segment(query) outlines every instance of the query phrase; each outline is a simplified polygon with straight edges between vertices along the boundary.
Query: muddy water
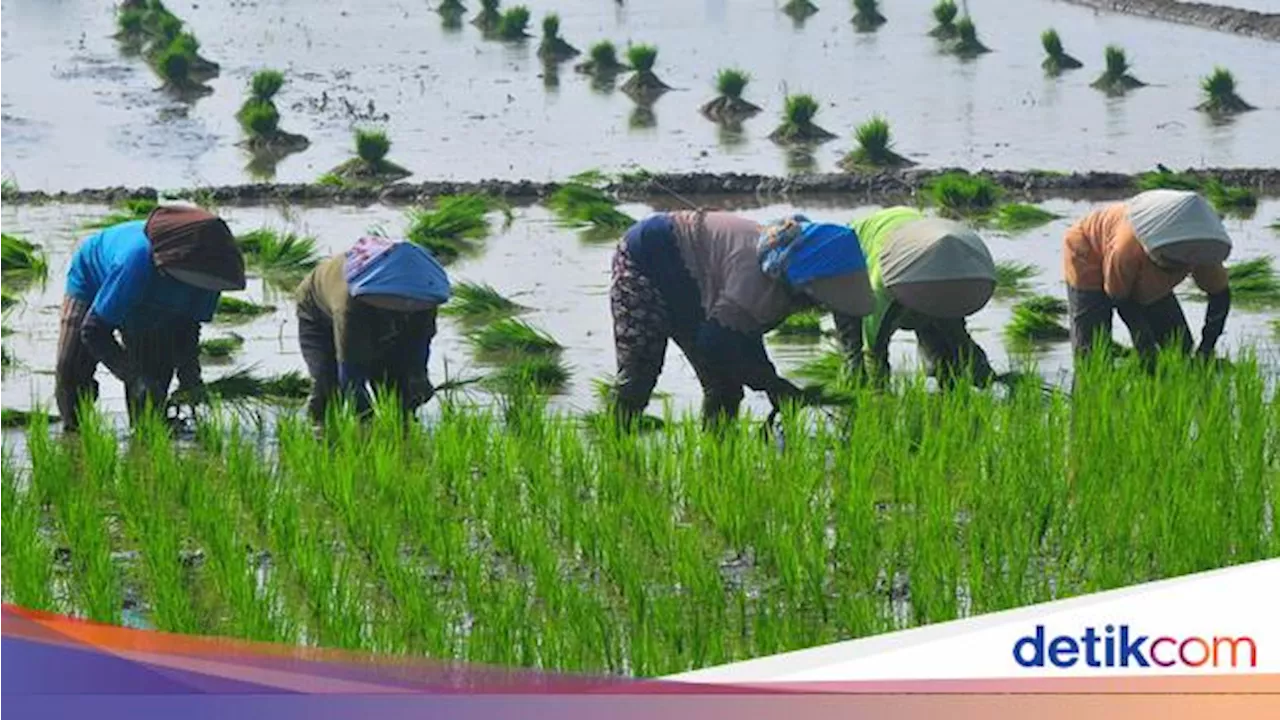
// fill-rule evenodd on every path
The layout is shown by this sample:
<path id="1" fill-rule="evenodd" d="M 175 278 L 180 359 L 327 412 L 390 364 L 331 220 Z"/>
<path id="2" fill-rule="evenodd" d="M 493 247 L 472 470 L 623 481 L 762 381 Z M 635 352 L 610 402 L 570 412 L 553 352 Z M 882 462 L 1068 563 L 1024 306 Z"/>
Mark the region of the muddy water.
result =
<path id="1" fill-rule="evenodd" d="M 607 293 L 612 243 L 585 243 L 575 231 L 561 229 L 542 207 L 518 208 L 511 226 L 501 229 L 501 216 L 495 216 L 496 230 L 481 255 L 461 261 L 449 269 L 454 279 L 489 283 L 532 310 L 524 318 L 545 329 L 567 348 L 564 358 L 573 369 L 572 384 L 555 402 L 560 408 L 583 411 L 597 408 L 590 380 L 615 371 Z M 23 365 L 4 374 L 4 407 L 22 408 L 51 403 L 58 312 L 69 255 L 83 233 L 77 226 L 106 212 L 105 207 L 53 205 L 4 207 L 3 228 L 43 243 L 50 252 L 51 275 L 46 289 L 28 291 L 5 323 L 16 332 L 3 340 L 6 347 Z M 365 230 L 378 225 L 393 234 L 403 228 L 403 209 L 377 205 L 364 208 L 341 207 L 283 210 L 274 207 L 228 208 L 222 211 L 236 232 L 267 226 L 316 235 L 325 251 L 336 252 Z M 262 373 L 304 369 L 296 344 L 296 323 L 290 299 L 254 278 L 243 297 L 277 305 L 277 311 L 241 325 L 206 325 L 205 338 L 236 331 L 247 341 L 230 365 L 205 365 L 206 379 L 214 379 L 228 367 L 256 365 Z M 1041 272 L 1030 284 L 1033 290 L 1061 297 L 1060 238 L 1070 219 L 1087 211 L 1089 203 L 1053 199 L 1044 205 L 1065 218 L 1019 236 L 984 233 L 995 258 L 1033 263 Z M 1253 221 L 1228 220 L 1235 244 L 1233 261 L 1277 252 L 1280 240 L 1266 225 L 1280 215 L 1280 200 L 1265 200 Z M 435 380 L 486 372 L 474 361 L 457 322 L 445 319 L 433 348 L 431 373 Z M 1261 348 L 1267 362 L 1275 364 L 1278 354 L 1266 312 L 1234 310 L 1220 349 L 1232 349 L 1251 344 Z M 998 368 L 1008 367 L 1011 360 L 1002 335 L 1013 300 L 996 299 L 970 321 L 975 335 Z M 695 409 L 701 396 L 695 375 L 682 354 L 671 346 L 659 387 L 675 410 Z M 843 221 L 869 213 L 874 207 L 799 206 L 775 205 L 738 210 L 762 221 L 796 209 L 822 219 Z M 770 342 L 770 352 L 784 374 L 820 351 L 822 346 Z M 1070 362 L 1066 343 L 1047 345 L 1035 357 L 1050 380 L 1063 378 Z M 911 369 L 917 364 L 913 336 L 898 332 L 892 347 L 895 369 Z M 104 407 L 122 417 L 123 393 L 120 384 L 100 369 Z M 1187 300 L 1187 315 L 1197 333 L 1203 314 L 1201 303 Z M 757 412 L 768 409 L 764 396 L 749 394 L 749 406 Z M 623 208 L 638 218 L 651 208 L 631 204 Z M 1117 323 L 1117 339 L 1128 342 L 1122 323 Z M 650 411 L 662 412 L 656 400 Z"/>
<path id="2" fill-rule="evenodd" d="M 485 41 L 469 22 L 451 32 L 423 0 L 372 0 L 360 3 L 266 0 L 169 3 L 202 41 L 202 53 L 224 65 L 213 95 L 186 104 L 167 95 L 141 59 L 122 56 L 115 41 L 111 4 L 88 0 L 3 0 L 3 170 L 25 188 L 62 189 L 123 184 L 168 187 L 244 181 L 248 177 L 234 116 L 251 72 L 267 66 L 286 70 L 290 81 L 278 98 L 284 129 L 309 135 L 314 145 L 276 166 L 280 180 L 312 180 L 351 153 L 350 127 L 362 117 L 382 117 L 393 139 L 392 159 L 427 177 L 474 179 L 485 177 L 558 178 L 591 166 L 784 172 L 789 157 L 768 140 L 785 91 L 813 93 L 824 104 L 817 121 L 842 137 L 815 150 L 809 167 L 829 170 L 848 147 L 853 125 L 875 112 L 891 119 L 901 153 L 931 166 L 1138 170 L 1154 165 L 1278 166 L 1280 83 L 1267 82 L 1269 69 L 1280 64 L 1280 45 L 1201 29 L 1091 10 L 1048 0 L 1022 0 L 1015 14 L 1000 0 L 969 0 L 981 37 L 995 52 L 966 63 L 940 53 L 928 31 L 932 0 L 896 0 L 883 6 L 889 22 L 873 35 L 854 32 L 847 3 L 823 3 L 823 9 L 799 27 L 770 0 L 659 0 L 621 5 L 593 0 L 531 0 L 535 26 L 547 9 L 561 12 L 563 36 L 583 49 L 599 39 L 654 43 L 660 48 L 657 71 L 674 89 L 653 106 L 653 127 L 632 127 L 634 103 L 620 92 L 597 92 L 567 64 L 552 88 L 536 56 L 537 39 L 514 45 Z M 746 97 L 766 108 L 737 135 L 727 135 L 698 115 L 718 68 L 739 65 L 754 76 Z M 1234 70 L 1243 97 L 1261 108 L 1222 126 L 1195 112 L 1199 78 L 1218 63 Z M 1151 84 L 1122 99 L 1109 99 L 1089 87 L 1108 42 L 1124 45 L 1138 77 Z M 1086 68 L 1053 82 L 1041 75 L 1039 32 L 1053 25 Z"/>

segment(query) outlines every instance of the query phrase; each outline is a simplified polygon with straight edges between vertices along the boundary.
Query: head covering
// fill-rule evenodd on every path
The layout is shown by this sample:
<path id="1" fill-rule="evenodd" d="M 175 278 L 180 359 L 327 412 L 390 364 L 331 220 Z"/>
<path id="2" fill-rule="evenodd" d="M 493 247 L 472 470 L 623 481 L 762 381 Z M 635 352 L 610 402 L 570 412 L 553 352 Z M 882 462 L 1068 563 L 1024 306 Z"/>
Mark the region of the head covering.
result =
<path id="1" fill-rule="evenodd" d="M 1197 193 L 1190 191 L 1160 189 L 1140 193 L 1126 202 L 1127 214 L 1137 239 L 1149 255 L 1158 260 L 1165 260 L 1194 266 L 1219 264 L 1228 257 L 1231 249 L 1231 240 L 1217 213 L 1208 201 Z"/>
<path id="2" fill-rule="evenodd" d="M 446 272 L 430 253 L 415 244 L 378 237 L 363 237 L 345 254 L 344 271 L 351 297 L 360 297 L 374 305 L 405 311 L 435 307 L 447 301 L 451 295 L 451 287 Z"/>
<path id="3" fill-rule="evenodd" d="M 855 233 L 849 228 L 841 225 L 813 222 L 803 215 L 792 215 L 765 226 L 759 239 L 758 254 L 763 272 L 795 289 L 807 293 L 821 304 L 843 314 L 861 317 L 870 312 L 874 302 L 867 273 L 866 261 Z"/>
<path id="4" fill-rule="evenodd" d="M 909 309 L 935 318 L 954 318 L 965 317 L 979 311 L 990 299 L 995 289 L 995 264 L 985 244 L 975 231 L 962 224 L 944 219 L 926 218 L 901 224 L 889 234 L 880 250 L 880 264 L 884 285 L 893 297 Z"/>
<path id="5" fill-rule="evenodd" d="M 222 219 L 202 209 L 183 206 L 160 206 L 150 213 L 143 229 L 150 242 L 154 262 L 157 267 L 176 279 L 206 290 L 243 290 L 246 286 L 244 259 L 232 233 Z"/>

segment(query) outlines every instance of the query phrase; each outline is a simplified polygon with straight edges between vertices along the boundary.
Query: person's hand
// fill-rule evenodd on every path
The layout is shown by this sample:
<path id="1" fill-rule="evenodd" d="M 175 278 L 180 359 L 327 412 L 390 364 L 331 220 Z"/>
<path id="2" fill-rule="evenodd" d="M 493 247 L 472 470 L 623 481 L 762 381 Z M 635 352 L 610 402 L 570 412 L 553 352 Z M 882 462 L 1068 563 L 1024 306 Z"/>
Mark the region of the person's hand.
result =
<path id="1" fill-rule="evenodd" d="M 409 379 L 406 395 L 408 401 L 409 407 L 416 408 L 430 401 L 435 393 L 434 387 L 425 375 Z"/>
<path id="2" fill-rule="evenodd" d="M 771 403 L 774 408 L 780 408 L 785 402 L 802 402 L 804 391 L 789 381 L 780 377 L 776 377 L 772 383 L 766 394 L 767 394 Z"/>
<path id="3" fill-rule="evenodd" d="M 188 405 L 194 405 L 207 403 L 209 399 L 209 395 L 206 386 L 201 382 L 180 384 L 175 394 L 175 398 Z"/>

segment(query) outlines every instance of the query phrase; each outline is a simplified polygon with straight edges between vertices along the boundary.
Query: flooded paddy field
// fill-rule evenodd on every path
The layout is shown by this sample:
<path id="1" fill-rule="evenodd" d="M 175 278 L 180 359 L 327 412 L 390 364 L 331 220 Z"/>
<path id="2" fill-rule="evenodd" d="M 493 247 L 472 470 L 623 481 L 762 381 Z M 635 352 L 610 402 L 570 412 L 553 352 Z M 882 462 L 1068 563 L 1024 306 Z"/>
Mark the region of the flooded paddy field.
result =
<path id="1" fill-rule="evenodd" d="M 274 175 L 280 181 L 312 181 L 351 156 L 353 125 L 385 126 L 393 142 L 390 158 L 422 177 L 559 179 L 587 167 L 782 173 L 792 168 L 830 170 L 851 145 L 854 126 L 877 113 L 890 120 L 899 153 L 926 166 L 1119 170 L 1197 166 L 1280 166 L 1280 87 L 1269 74 L 1280 62 L 1277 43 L 1042 0 L 1021 1 L 1015 14 L 1001 0 L 971 0 L 967 4 L 989 53 L 967 61 L 941 52 L 931 36 L 930 0 L 901 0 L 881 7 L 889 21 L 873 33 L 856 32 L 847 3 L 828 3 L 802 23 L 791 20 L 773 0 L 673 0 L 622 4 L 577 0 L 533 0 L 531 34 L 547 10 L 561 14 L 561 35 L 583 51 L 598 40 L 654 44 L 659 50 L 655 72 L 673 89 L 655 102 L 647 115 L 619 89 L 601 91 L 565 62 L 553 83 L 537 56 L 537 36 L 516 44 L 487 40 L 466 20 L 449 31 L 429 3 L 379 0 L 352 6 L 296 0 L 239 0 L 233 3 L 175 1 L 170 5 L 200 40 L 201 54 L 222 64 L 208 96 L 183 101 L 164 91 L 142 58 L 121 55 L 111 5 L 87 1 L 4 0 L 3 168 L 25 189 L 69 189 L 118 185 L 172 187 L 244 182 L 248 175 L 235 116 L 253 72 L 267 67 L 284 71 L 287 82 L 277 98 L 281 128 L 309 137 L 311 147 L 280 160 Z M 767 139 L 779 120 L 785 93 L 811 93 L 822 105 L 815 121 L 839 137 L 799 158 Z M 736 65 L 752 76 L 743 97 L 764 108 L 737 132 L 726 132 L 700 115 L 697 108 L 713 97 L 716 71 Z M 1242 97 L 1259 108 L 1223 123 L 1197 112 L 1199 81 L 1218 64 L 1234 71 Z M 1137 77 L 1148 85 L 1115 99 L 1088 86 L 1101 71 L 1104 45 L 1122 45 Z M 1086 66 L 1057 78 L 1044 77 L 1039 34 L 1054 26 L 1067 49 Z"/>

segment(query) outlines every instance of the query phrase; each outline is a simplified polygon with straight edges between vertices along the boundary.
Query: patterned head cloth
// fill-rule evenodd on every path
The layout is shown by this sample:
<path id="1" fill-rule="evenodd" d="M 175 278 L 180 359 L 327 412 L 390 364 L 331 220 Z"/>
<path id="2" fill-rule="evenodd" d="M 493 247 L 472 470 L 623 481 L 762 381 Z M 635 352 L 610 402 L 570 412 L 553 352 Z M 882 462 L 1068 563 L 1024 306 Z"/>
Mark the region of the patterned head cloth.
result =
<path id="1" fill-rule="evenodd" d="M 366 236 L 360 238 L 345 254 L 344 271 L 345 277 L 349 282 L 358 275 L 375 260 L 394 247 L 395 242 L 387 238 L 374 236 Z"/>
<path id="2" fill-rule="evenodd" d="M 243 290 L 246 285 L 244 259 L 230 229 L 222 219 L 199 208 L 179 206 L 161 206 L 152 211 L 146 220 L 144 231 L 151 245 L 155 265 L 181 281 L 210 290 Z"/>

